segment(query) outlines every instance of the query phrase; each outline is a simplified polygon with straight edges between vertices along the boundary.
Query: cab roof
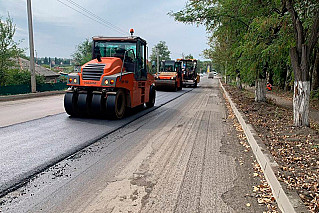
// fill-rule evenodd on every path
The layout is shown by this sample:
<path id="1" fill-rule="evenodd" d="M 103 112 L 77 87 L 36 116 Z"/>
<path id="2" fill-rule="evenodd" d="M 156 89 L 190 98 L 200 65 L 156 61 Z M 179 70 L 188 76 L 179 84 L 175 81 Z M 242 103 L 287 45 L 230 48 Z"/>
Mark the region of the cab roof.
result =
<path id="1" fill-rule="evenodd" d="M 197 59 L 177 59 L 177 61 L 197 61 Z"/>
<path id="2" fill-rule="evenodd" d="M 120 41 L 137 42 L 139 40 L 146 44 L 147 43 L 146 40 L 145 40 L 140 37 L 133 36 L 125 37 L 109 37 L 99 36 L 95 36 L 91 39 L 93 39 L 93 41 Z"/>

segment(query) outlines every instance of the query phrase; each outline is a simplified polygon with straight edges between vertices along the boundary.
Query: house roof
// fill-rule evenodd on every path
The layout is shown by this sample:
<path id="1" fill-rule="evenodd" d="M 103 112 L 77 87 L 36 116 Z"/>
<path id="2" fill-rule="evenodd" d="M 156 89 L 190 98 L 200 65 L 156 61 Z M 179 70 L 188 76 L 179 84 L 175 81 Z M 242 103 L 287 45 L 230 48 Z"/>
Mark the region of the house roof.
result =
<path id="1" fill-rule="evenodd" d="M 59 74 L 49 69 L 36 64 L 35 65 L 35 73 L 38 75 L 42 75 L 46 77 L 56 77 L 60 76 Z M 29 70 L 30 72 L 30 61 L 22 58 L 19 58 L 18 61 L 18 66 L 19 68 L 25 70 Z"/>

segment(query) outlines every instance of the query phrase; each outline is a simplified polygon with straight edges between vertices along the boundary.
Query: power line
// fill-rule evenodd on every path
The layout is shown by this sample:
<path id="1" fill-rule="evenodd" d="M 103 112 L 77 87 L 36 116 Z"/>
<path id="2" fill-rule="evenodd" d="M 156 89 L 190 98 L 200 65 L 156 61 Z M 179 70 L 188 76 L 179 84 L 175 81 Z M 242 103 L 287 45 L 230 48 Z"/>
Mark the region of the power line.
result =
<path id="1" fill-rule="evenodd" d="M 107 27 L 120 33 L 124 35 L 126 35 L 126 33 L 124 33 L 124 31 L 116 29 L 117 28 L 112 27 L 109 25 L 99 20 L 97 20 L 93 18 L 79 10 L 65 3 L 60 0 L 56 0 L 59 2 L 73 10 L 79 13 L 92 20 L 102 25 Z"/>
<path id="2" fill-rule="evenodd" d="M 104 19 L 95 14 L 84 7 L 80 5 L 72 0 L 65 0 L 67 1 L 75 6 L 79 8 L 85 12 L 96 18 L 101 21 L 104 22 L 109 25 L 113 28 L 118 30 L 121 31 L 121 32 L 126 34 L 126 32 L 119 27 Z"/>
<path id="3" fill-rule="evenodd" d="M 60 0 L 57 0 L 57 1 L 73 10 L 77 12 L 94 21 L 104 26 L 116 31 L 121 34 L 126 35 L 126 33 L 122 30 L 119 29 L 121 28 L 114 27 L 110 26 L 110 24 L 105 23 L 102 21 L 100 21 L 104 19 L 100 18 L 99 18 L 100 20 L 95 19 L 97 18 L 93 18 L 81 11 L 65 3 Z M 95 13 L 89 12 L 93 14 Z M 92 15 L 91 15 L 91 16 L 95 17 Z M 96 15 L 95 15 L 95 16 L 99 17 Z"/>

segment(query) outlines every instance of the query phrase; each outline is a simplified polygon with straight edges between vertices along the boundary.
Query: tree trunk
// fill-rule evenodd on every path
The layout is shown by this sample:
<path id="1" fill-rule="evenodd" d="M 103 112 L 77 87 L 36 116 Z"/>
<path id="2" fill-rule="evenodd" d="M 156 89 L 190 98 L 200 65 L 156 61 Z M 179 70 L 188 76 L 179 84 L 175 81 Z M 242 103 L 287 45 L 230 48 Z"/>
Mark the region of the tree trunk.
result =
<path id="1" fill-rule="evenodd" d="M 313 69 L 312 78 L 312 90 L 316 90 L 319 89 L 319 52 L 317 52 L 315 61 Z"/>
<path id="2" fill-rule="evenodd" d="M 311 66 L 310 62 L 311 54 L 317 44 L 319 36 L 319 9 L 315 12 L 312 26 L 309 31 L 304 29 L 302 20 L 300 18 L 298 13 L 295 8 L 295 1 L 291 0 L 283 1 L 284 5 L 290 14 L 291 15 L 292 25 L 295 32 L 295 36 L 296 46 L 290 49 L 290 56 L 295 78 L 294 89 L 293 112 L 294 110 L 294 126 L 309 126 L 310 84 L 310 80 L 309 71 Z"/>
<path id="3" fill-rule="evenodd" d="M 256 80 L 255 97 L 255 101 L 258 102 L 262 102 L 266 101 L 266 79 L 258 79 Z"/>
<path id="4" fill-rule="evenodd" d="M 288 67 L 290 66 L 287 66 L 286 77 L 285 81 L 285 85 L 284 89 L 285 91 L 289 91 L 291 89 L 289 83 L 290 85 L 291 69 Z"/>
<path id="5" fill-rule="evenodd" d="M 309 114 L 310 98 L 309 63 L 309 58 L 308 49 L 306 45 L 302 45 L 301 53 L 301 57 L 298 56 L 297 48 L 292 48 L 290 51 L 291 61 L 295 76 L 294 89 L 293 105 L 294 119 L 294 126 L 309 126 Z"/>
<path id="6" fill-rule="evenodd" d="M 241 90 L 242 88 L 241 80 L 239 76 L 236 76 L 236 80 L 237 88 Z"/>
<path id="7" fill-rule="evenodd" d="M 309 121 L 309 111 L 310 91 L 310 81 L 295 81 L 294 84 L 294 90 L 293 105 L 294 121 L 294 125 L 297 126 L 309 126 L 310 122 Z"/>

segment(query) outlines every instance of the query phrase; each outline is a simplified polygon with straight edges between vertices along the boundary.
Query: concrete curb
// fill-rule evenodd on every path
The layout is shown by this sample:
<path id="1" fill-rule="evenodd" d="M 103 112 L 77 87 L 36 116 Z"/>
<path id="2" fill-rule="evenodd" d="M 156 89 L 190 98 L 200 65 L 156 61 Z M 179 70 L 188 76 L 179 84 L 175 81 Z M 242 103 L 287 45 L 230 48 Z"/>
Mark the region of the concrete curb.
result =
<path id="1" fill-rule="evenodd" d="M 0 102 L 12 101 L 24 99 L 27 99 L 39 97 L 50 96 L 60 94 L 64 94 L 65 92 L 65 90 L 61 90 L 63 91 L 56 91 L 40 92 L 34 93 L 22 94 L 16 95 L 0 96 Z"/>
<path id="2" fill-rule="evenodd" d="M 283 188 L 275 175 L 275 171 L 278 171 L 279 167 L 263 142 L 254 129 L 251 124 L 247 124 L 245 120 L 245 116 L 240 113 L 231 99 L 228 93 L 225 89 L 220 81 L 220 85 L 223 90 L 226 97 L 230 104 L 232 109 L 243 129 L 254 154 L 257 160 L 261 167 L 266 179 L 272 190 L 273 195 L 277 202 L 279 209 L 284 213 L 302 213 L 309 212 L 301 200 L 299 196 L 295 193 L 289 192 Z"/>

